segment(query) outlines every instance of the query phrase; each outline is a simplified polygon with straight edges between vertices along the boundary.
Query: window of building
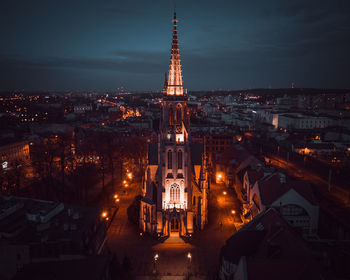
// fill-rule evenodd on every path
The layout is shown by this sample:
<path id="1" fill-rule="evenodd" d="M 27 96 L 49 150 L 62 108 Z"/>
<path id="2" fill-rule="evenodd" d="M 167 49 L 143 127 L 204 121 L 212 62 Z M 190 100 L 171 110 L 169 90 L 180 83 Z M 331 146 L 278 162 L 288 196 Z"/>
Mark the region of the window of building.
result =
<path id="1" fill-rule="evenodd" d="M 168 169 L 172 169 L 172 152 L 170 149 L 168 152 Z"/>
<path id="2" fill-rule="evenodd" d="M 170 201 L 174 203 L 178 203 L 180 200 L 180 190 L 179 185 L 178 185 L 174 183 L 171 187 L 170 190 Z"/>
<path id="3" fill-rule="evenodd" d="M 182 152 L 180 149 L 178 152 L 178 160 L 177 158 L 178 165 L 178 169 L 182 169 L 182 164 L 183 166 L 182 162 L 183 162 Z"/>
<path id="4" fill-rule="evenodd" d="M 172 125 L 173 125 L 173 115 L 174 117 L 173 108 L 171 104 L 169 107 L 169 124 Z"/>
<path id="5" fill-rule="evenodd" d="M 181 107 L 177 107 L 176 110 L 176 122 L 177 124 L 181 124 Z"/>

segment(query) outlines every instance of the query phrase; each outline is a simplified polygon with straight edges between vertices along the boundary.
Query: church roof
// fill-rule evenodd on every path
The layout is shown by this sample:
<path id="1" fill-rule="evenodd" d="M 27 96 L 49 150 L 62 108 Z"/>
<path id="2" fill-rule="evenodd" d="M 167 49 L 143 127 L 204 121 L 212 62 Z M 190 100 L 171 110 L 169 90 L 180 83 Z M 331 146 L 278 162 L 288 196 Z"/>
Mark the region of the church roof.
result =
<path id="1" fill-rule="evenodd" d="M 202 163 L 202 156 L 204 151 L 204 147 L 203 144 L 190 144 L 191 154 L 191 159 L 192 165 L 201 165 Z"/>
<path id="2" fill-rule="evenodd" d="M 157 200 L 157 191 L 156 186 L 154 182 L 150 182 L 152 183 L 148 186 L 147 187 L 145 196 L 141 200 L 149 204 L 156 204 Z"/>
<path id="3" fill-rule="evenodd" d="M 158 144 L 148 144 L 148 159 L 149 165 L 158 165 Z"/>

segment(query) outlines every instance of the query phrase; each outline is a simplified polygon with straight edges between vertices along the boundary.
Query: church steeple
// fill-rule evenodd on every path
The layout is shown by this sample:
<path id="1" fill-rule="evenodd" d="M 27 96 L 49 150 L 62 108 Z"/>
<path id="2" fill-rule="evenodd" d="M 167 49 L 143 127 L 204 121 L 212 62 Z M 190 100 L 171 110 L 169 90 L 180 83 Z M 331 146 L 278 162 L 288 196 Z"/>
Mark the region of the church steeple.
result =
<path id="1" fill-rule="evenodd" d="M 173 33 L 172 44 L 170 60 L 167 91 L 167 95 L 184 95 L 182 77 L 180 58 L 178 41 L 177 24 L 178 20 L 176 18 L 176 12 L 174 12 L 173 27 Z"/>

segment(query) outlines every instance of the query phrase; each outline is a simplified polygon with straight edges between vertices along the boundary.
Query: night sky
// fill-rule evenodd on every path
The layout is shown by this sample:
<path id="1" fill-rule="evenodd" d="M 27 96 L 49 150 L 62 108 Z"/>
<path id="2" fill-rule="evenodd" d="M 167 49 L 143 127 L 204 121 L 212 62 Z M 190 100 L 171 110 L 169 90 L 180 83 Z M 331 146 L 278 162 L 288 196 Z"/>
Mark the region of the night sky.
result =
<path id="1" fill-rule="evenodd" d="M 116 90 L 121 86 L 133 91 L 162 90 L 164 74 L 168 70 L 172 31 L 173 0 L 131 0 L 125 1 L 93 0 L 20 0 L 1 0 L 0 8 L 0 90 Z M 224 0 L 182 0 L 177 2 L 176 6 L 184 82 L 184 86 L 190 90 L 197 90 L 289 87 L 294 80 L 296 87 L 350 88 L 350 0 L 344 0 Z"/>

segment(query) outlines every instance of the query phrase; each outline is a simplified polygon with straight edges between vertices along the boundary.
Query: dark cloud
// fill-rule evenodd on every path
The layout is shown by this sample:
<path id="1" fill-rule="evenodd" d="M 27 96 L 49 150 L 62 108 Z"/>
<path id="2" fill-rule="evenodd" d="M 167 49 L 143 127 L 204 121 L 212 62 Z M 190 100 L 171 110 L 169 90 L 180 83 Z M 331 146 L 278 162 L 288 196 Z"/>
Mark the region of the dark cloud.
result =
<path id="1" fill-rule="evenodd" d="M 167 71 L 170 51 L 172 5 L 171 1 L 154 0 L 150 2 L 138 0 L 124 1 L 101 1 L 79 0 L 45 1 L 41 0 L 25 1 L 3 0 L 0 4 L 0 39 L 0 89 L 24 88 L 105 89 L 123 85 L 134 90 L 152 90 L 161 88 L 163 73 Z M 202 0 L 201 2 L 178 0 L 179 38 L 185 85 L 191 89 L 261 87 L 272 85 L 278 87 L 289 86 L 292 79 L 298 85 L 318 87 L 350 87 L 350 81 L 346 76 L 350 45 L 350 1 L 346 0 L 307 0 L 280 1 L 274 0 L 260 1 L 256 0 L 246 1 Z"/>

